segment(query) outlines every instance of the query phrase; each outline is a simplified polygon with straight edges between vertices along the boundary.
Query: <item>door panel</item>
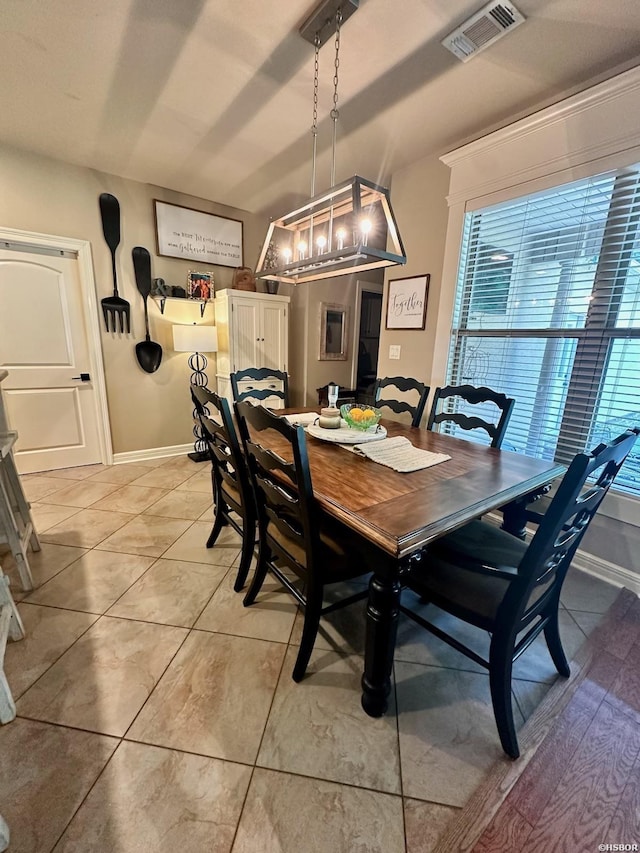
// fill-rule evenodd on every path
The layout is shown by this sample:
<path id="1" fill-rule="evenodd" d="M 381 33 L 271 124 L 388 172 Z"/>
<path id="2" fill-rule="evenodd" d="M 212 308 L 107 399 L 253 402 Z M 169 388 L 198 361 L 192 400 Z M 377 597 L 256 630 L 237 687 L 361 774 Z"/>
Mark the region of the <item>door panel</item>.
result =
<path id="1" fill-rule="evenodd" d="M 232 337 L 233 352 L 232 357 L 232 371 L 261 366 L 258 361 L 260 331 L 259 326 L 259 306 L 249 300 L 236 299 L 232 308 L 234 315 L 234 333 Z"/>
<path id="2" fill-rule="evenodd" d="M 52 448 L 64 448 L 76 446 L 83 441 L 80 397 L 79 388 L 53 388 L 15 391 L 8 393 L 8 412 L 10 420 L 13 424 L 15 417 L 20 417 L 19 444 L 22 452 Z"/>
<path id="3" fill-rule="evenodd" d="M 287 370 L 287 332 L 286 305 L 281 304 L 264 304 L 262 314 L 261 345 L 261 362 L 260 366 L 274 369 Z"/>
<path id="4" fill-rule="evenodd" d="M 3 334 L 0 343 L 0 361 L 6 367 L 44 364 L 53 365 L 70 365 L 72 356 L 69 351 L 70 337 L 68 333 L 68 321 L 64 314 L 64 306 L 60 291 L 61 276 L 59 271 L 42 265 L 9 262 L 4 265 L 3 276 L 10 276 L 10 286 L 4 287 L 1 295 L 3 315 L 11 318 L 11 323 L 3 326 Z M 61 330 L 64 334 L 51 334 L 49 330 Z M 41 342 L 47 340 L 47 349 L 43 351 Z"/>
<path id="5" fill-rule="evenodd" d="M 77 376 L 89 370 L 89 352 L 83 312 L 82 295 L 77 259 L 3 250 L 0 254 L 0 313 L 3 333 L 0 337 L 0 366 L 8 370 L 9 375 L 2 385 L 10 428 L 19 432 L 16 448 L 16 463 L 22 473 L 96 463 L 101 459 L 96 396 L 91 382 L 81 382 Z"/>

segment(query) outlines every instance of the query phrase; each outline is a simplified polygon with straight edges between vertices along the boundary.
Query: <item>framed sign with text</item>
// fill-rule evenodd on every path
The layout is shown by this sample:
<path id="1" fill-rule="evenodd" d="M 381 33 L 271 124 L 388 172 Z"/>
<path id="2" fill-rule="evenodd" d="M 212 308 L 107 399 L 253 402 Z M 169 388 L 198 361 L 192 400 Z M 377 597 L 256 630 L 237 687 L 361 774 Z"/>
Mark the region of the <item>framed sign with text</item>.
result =
<path id="1" fill-rule="evenodd" d="M 154 206 L 158 255 L 230 267 L 243 266 L 243 221 L 228 218 L 154 199 Z"/>
<path id="2" fill-rule="evenodd" d="M 410 329 L 425 330 L 426 312 L 430 274 L 425 274 L 408 278 L 394 279 L 389 280 L 388 287 L 386 322 L 386 329 Z"/>

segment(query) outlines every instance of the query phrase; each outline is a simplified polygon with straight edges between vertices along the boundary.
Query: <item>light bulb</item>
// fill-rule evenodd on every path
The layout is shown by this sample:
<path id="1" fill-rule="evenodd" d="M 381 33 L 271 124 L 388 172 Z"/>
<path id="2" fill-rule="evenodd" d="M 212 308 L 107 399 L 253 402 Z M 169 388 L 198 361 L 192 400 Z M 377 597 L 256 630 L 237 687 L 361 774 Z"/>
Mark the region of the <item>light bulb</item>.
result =
<path id="1" fill-rule="evenodd" d="M 325 236 L 321 235 L 317 237 L 316 243 L 319 251 L 321 254 L 324 250 L 326 246 L 327 240 Z"/>
<path id="2" fill-rule="evenodd" d="M 306 255 L 307 247 L 307 243 L 303 240 L 299 241 L 297 246 L 298 254 L 298 260 L 304 260 Z"/>
<path id="3" fill-rule="evenodd" d="M 285 265 L 287 265 L 291 262 L 292 256 L 292 250 L 288 247 L 284 247 L 281 251 L 282 256 L 284 260 Z"/>
<path id="4" fill-rule="evenodd" d="M 337 249 L 340 250 L 344 249 L 344 246 L 346 234 L 346 230 L 342 227 L 337 229 L 336 234 L 337 245 Z"/>
<path id="5" fill-rule="evenodd" d="M 372 228 L 372 224 L 370 220 L 365 218 L 360 221 L 360 229 L 362 237 L 363 245 L 367 246 L 368 236 Z"/>

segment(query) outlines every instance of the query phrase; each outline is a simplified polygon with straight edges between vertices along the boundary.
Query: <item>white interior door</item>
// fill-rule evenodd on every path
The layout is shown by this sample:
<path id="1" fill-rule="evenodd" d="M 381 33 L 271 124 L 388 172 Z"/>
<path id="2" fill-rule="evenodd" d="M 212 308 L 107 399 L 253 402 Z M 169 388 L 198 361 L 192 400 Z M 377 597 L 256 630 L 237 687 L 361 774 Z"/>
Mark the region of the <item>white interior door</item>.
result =
<path id="1" fill-rule="evenodd" d="M 88 335 L 85 326 L 80 275 L 77 257 L 69 252 L 50 254 L 24 251 L 0 250 L 0 314 L 2 329 L 0 336 L 0 364 L 9 374 L 2 386 L 9 426 L 20 434 L 16 447 L 16 463 L 21 474 L 101 462 L 99 413 L 94 386 L 91 380 Z"/>

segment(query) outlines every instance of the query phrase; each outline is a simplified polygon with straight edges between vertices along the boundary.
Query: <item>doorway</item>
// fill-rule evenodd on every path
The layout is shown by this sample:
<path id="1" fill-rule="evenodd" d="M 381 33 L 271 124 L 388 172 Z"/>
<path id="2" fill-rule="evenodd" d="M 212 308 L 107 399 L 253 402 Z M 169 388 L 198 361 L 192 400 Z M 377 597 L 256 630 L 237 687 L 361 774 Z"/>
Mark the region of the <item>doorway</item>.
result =
<path id="1" fill-rule="evenodd" d="M 1 229 L 0 236 L 4 249 L 0 250 L 0 315 L 3 319 L 3 332 L 0 342 L 0 367 L 9 372 L 2 385 L 3 399 L 10 428 L 19 433 L 15 456 L 20 474 L 112 461 L 112 455 L 98 320 L 98 311 L 88 242 Z"/>
<path id="2" fill-rule="evenodd" d="M 374 389 L 377 376 L 383 296 L 383 285 L 359 281 L 357 286 L 356 303 L 356 329 L 357 337 L 354 341 L 354 353 L 358 354 L 354 362 L 354 373 L 352 383 L 352 387 L 356 389 L 358 402 L 374 404 Z"/>

